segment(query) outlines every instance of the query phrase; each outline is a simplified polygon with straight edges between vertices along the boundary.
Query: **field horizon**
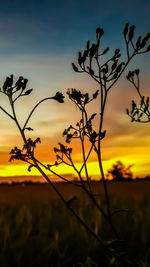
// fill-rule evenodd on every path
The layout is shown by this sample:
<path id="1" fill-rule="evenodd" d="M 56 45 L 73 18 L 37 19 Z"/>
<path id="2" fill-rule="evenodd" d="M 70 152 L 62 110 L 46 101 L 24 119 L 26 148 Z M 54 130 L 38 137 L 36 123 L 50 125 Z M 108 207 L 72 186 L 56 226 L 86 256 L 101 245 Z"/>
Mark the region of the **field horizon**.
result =
<path id="1" fill-rule="evenodd" d="M 48 201 L 52 198 L 59 198 L 48 183 L 21 183 L 12 184 L 0 184 L 0 202 L 6 201 L 11 203 L 16 202 L 22 202 L 27 200 L 32 201 L 30 200 Z M 139 180 L 133 181 L 111 181 L 107 182 L 109 194 L 110 194 L 110 198 L 113 197 L 122 199 L 127 198 L 125 199 L 135 198 L 142 199 L 149 198 L 150 186 L 150 181 L 143 180 Z M 83 191 L 83 190 L 70 184 L 66 182 L 56 182 L 55 185 L 58 190 L 63 194 L 65 198 L 69 198 L 75 195 L 81 199 L 87 197 Z M 94 195 L 95 193 L 99 199 L 103 198 L 103 184 L 100 182 L 94 181 L 91 184 Z"/>

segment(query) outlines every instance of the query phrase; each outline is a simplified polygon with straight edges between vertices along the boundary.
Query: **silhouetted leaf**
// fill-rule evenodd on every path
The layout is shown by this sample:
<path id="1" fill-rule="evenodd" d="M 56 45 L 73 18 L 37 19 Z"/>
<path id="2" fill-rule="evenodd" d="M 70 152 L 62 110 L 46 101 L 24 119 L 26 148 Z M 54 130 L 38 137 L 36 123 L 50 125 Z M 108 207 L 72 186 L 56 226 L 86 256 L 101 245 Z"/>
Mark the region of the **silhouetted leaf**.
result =
<path id="1" fill-rule="evenodd" d="M 99 37 L 103 36 L 104 32 L 105 31 L 101 28 L 99 26 L 96 30 L 96 34 L 98 39 Z"/>
<path id="2" fill-rule="evenodd" d="M 112 79 L 116 79 L 118 76 L 118 72 L 114 72 L 116 73 L 113 75 Z"/>
<path id="3" fill-rule="evenodd" d="M 31 168 L 36 166 L 33 165 L 32 163 L 30 166 L 29 164 L 28 171 L 31 172 Z"/>
<path id="4" fill-rule="evenodd" d="M 33 128 L 29 127 L 27 127 L 24 129 L 31 131 L 33 131 Z"/>
<path id="5" fill-rule="evenodd" d="M 81 52 L 79 52 L 78 55 L 78 62 L 80 66 L 83 62 Z"/>
<path id="6" fill-rule="evenodd" d="M 72 65 L 73 69 L 76 73 L 77 72 L 79 71 L 75 64 L 73 62 Z"/>
<path id="7" fill-rule="evenodd" d="M 92 44 L 92 47 L 90 49 L 90 56 L 92 59 L 95 55 L 97 51 L 97 46 L 94 44 Z"/>
<path id="8" fill-rule="evenodd" d="M 148 33 L 143 39 L 141 43 L 141 46 L 139 47 L 144 48 L 147 43 L 147 42 L 150 37 L 150 33 Z"/>
<path id="9" fill-rule="evenodd" d="M 115 55 L 118 55 L 120 53 L 120 49 L 115 49 Z"/>
<path id="10" fill-rule="evenodd" d="M 89 94 L 87 93 L 85 94 L 84 95 L 85 100 L 84 98 L 84 104 L 87 104 L 89 100 Z"/>
<path id="11" fill-rule="evenodd" d="M 9 77 L 6 77 L 6 79 L 3 85 L 3 90 L 5 93 L 7 89 L 9 84 Z"/>
<path id="12" fill-rule="evenodd" d="M 84 50 L 82 58 L 82 59 L 83 64 L 86 60 L 87 55 L 88 57 L 88 52 L 85 50 Z"/>
<path id="13" fill-rule="evenodd" d="M 134 35 L 135 25 L 131 25 L 133 26 L 130 26 L 129 31 L 129 41 L 132 41 Z"/>
<path id="14" fill-rule="evenodd" d="M 68 206 L 69 205 L 73 204 L 71 203 L 78 199 L 77 196 L 72 196 L 67 202 Z"/>
<path id="15" fill-rule="evenodd" d="M 32 91 L 34 89 L 30 89 L 26 91 L 25 90 L 24 95 L 29 95 Z"/>
<path id="16" fill-rule="evenodd" d="M 67 135 L 68 131 L 65 129 L 63 133 L 63 136 Z"/>
<path id="17" fill-rule="evenodd" d="M 106 130 L 103 130 L 105 131 L 101 132 L 100 137 L 101 141 L 105 136 L 106 134 Z"/>
<path id="18" fill-rule="evenodd" d="M 147 97 L 146 102 L 147 107 L 149 103 L 149 97 Z"/>
<path id="19" fill-rule="evenodd" d="M 104 74 L 107 74 L 109 69 L 108 68 L 108 64 L 105 64 L 104 68 L 101 70 Z"/>
<path id="20" fill-rule="evenodd" d="M 133 114 L 133 115 L 131 116 L 136 117 L 134 116 L 138 114 L 138 110 L 136 110 Z"/>
<path id="21" fill-rule="evenodd" d="M 113 63 L 111 68 L 113 72 L 115 70 L 117 66 L 118 60 L 114 60 L 116 61 Z"/>
<path id="22" fill-rule="evenodd" d="M 98 89 L 93 95 L 93 99 L 96 99 L 98 95 L 99 91 Z"/>
<path id="23" fill-rule="evenodd" d="M 142 112 L 139 116 L 140 119 L 143 115 L 143 114 Z"/>
<path id="24" fill-rule="evenodd" d="M 141 108 L 143 106 L 145 97 L 143 96 L 142 96 L 140 104 Z"/>
<path id="25" fill-rule="evenodd" d="M 135 72 L 135 73 L 138 77 L 140 70 L 138 69 L 136 69 Z"/>
<path id="26" fill-rule="evenodd" d="M 22 83 L 22 89 L 24 90 L 26 88 L 28 81 L 28 79 L 24 79 L 24 81 Z"/>
<path id="27" fill-rule="evenodd" d="M 149 45 L 146 50 L 148 53 L 150 50 L 150 45 Z"/>
<path id="28" fill-rule="evenodd" d="M 89 121 L 93 120 L 97 114 L 98 113 L 93 113 L 90 118 Z"/>
<path id="29" fill-rule="evenodd" d="M 122 62 L 117 66 L 116 71 L 118 74 L 122 69 L 122 68 L 125 63 L 123 62 Z"/>
<path id="30" fill-rule="evenodd" d="M 107 47 L 102 53 L 103 55 L 107 53 L 109 51 L 109 47 Z"/>
<path id="31" fill-rule="evenodd" d="M 88 39 L 87 43 L 87 47 L 86 45 L 88 51 L 90 48 L 90 41 Z"/>
<path id="32" fill-rule="evenodd" d="M 53 149 L 55 153 L 59 152 L 59 149 L 55 147 Z"/>
<path id="33" fill-rule="evenodd" d="M 41 143 L 41 141 L 39 137 L 35 139 L 37 140 L 34 141 L 34 144 L 39 143 Z"/>
<path id="34" fill-rule="evenodd" d="M 139 36 L 136 43 L 136 48 L 139 49 L 141 45 L 141 36 Z"/>
<path id="35" fill-rule="evenodd" d="M 148 106 L 145 106 L 144 111 L 144 113 L 148 110 Z"/>
<path id="36" fill-rule="evenodd" d="M 23 76 L 20 76 L 18 80 L 16 81 L 15 86 L 21 85 L 20 84 L 23 79 Z"/>
<path id="37" fill-rule="evenodd" d="M 98 135 L 97 135 L 96 131 L 93 131 L 90 135 L 90 142 L 94 143 L 92 142 L 94 141 L 95 143 L 95 140 Z"/>
<path id="38" fill-rule="evenodd" d="M 126 36 L 128 32 L 129 25 L 130 24 L 126 23 L 123 31 L 124 36 Z"/>
<path id="39" fill-rule="evenodd" d="M 89 71 L 89 74 L 93 76 L 94 74 L 93 68 L 92 70 L 90 67 L 87 67 Z"/>

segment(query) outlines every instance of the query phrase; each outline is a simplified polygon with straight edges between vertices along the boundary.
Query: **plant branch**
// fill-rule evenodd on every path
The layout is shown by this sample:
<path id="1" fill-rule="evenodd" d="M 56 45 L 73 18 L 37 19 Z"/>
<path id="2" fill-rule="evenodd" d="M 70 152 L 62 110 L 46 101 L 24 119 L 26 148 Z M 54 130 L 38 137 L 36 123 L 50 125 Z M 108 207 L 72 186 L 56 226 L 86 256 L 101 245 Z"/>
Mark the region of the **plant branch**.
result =
<path id="1" fill-rule="evenodd" d="M 53 97 L 48 97 L 44 99 L 43 99 L 37 103 L 30 113 L 23 127 L 23 131 L 24 131 L 26 127 L 28 122 L 29 122 L 29 120 L 31 117 L 36 108 L 43 102 L 47 100 L 53 99 Z"/>

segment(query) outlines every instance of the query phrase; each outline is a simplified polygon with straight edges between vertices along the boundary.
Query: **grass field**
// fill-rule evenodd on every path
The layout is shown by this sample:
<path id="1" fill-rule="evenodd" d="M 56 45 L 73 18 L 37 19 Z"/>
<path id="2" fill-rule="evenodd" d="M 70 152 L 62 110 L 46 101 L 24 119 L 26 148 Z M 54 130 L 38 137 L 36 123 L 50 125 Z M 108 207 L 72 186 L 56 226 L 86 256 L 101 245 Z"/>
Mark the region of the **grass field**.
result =
<path id="1" fill-rule="evenodd" d="M 49 267 L 61 266 L 65 267 L 78 266 L 105 266 L 119 266 L 112 263 L 108 263 L 108 259 L 97 243 L 77 222 L 60 201 L 50 187 L 46 184 L 32 184 L 28 185 L 0 185 L 0 266 L 38 266 Z M 109 182 L 108 187 L 111 199 L 112 210 L 123 208 L 128 209 L 128 212 L 114 215 L 114 221 L 122 238 L 128 242 L 126 248 L 131 256 L 138 259 L 138 261 L 142 267 L 150 266 L 150 233 L 149 229 L 150 225 L 150 181 L 137 181 L 135 182 Z M 81 190 L 75 188 L 71 185 L 63 183 L 58 183 L 57 186 L 67 200 L 73 195 L 77 195 L 77 199 L 73 204 L 73 206 L 95 232 L 100 234 L 106 240 L 110 240 L 114 238 L 109 227 L 98 212 L 87 199 Z M 103 198 L 103 189 L 101 183 L 93 183 L 93 191 L 100 194 L 99 199 L 104 208 L 105 204 Z"/>

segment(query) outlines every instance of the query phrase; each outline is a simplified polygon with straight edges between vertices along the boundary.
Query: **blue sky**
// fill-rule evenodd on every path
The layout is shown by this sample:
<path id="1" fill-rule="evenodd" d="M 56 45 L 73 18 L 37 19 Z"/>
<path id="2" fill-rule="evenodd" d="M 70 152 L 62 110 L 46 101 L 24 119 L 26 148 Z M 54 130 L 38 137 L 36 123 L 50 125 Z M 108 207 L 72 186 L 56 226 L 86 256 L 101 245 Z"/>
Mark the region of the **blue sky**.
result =
<path id="1" fill-rule="evenodd" d="M 1 54 L 16 53 L 26 53 L 33 54 L 40 53 L 44 54 L 51 53 L 66 54 L 70 53 L 74 50 L 80 49 L 86 40 L 93 37 L 93 32 L 98 25 L 104 27 L 108 40 L 111 39 L 111 42 L 116 44 L 120 38 L 118 36 L 122 30 L 124 23 L 128 21 L 129 23 L 137 25 L 140 33 L 147 31 L 150 23 L 149 13 L 150 11 L 150 2 L 146 0 L 132 0 L 122 1 L 116 0 L 112 1 L 96 0 L 91 1 L 87 0 L 78 0 L 74 1 L 70 0 L 62 1 L 51 1 L 45 0 L 41 1 L 35 0 L 26 1 L 22 0 L 11 0 L 1 1 L 0 16 L 0 42 Z"/>
<path id="2" fill-rule="evenodd" d="M 25 0 L 0 0 L 0 83 L 2 84 L 6 76 L 12 73 L 17 77 L 22 75 L 29 79 L 29 88 L 35 88 L 31 98 L 24 99 L 24 103 L 18 103 L 18 112 L 22 111 L 21 116 L 21 121 L 28 114 L 28 110 L 40 99 L 45 96 L 53 95 L 58 90 L 65 93 L 68 87 L 78 88 L 83 90 L 90 89 L 93 93 L 97 88 L 97 84 L 89 79 L 86 75 L 81 75 L 74 73 L 71 67 L 71 62 L 76 61 L 78 51 L 83 50 L 87 39 L 95 41 L 95 29 L 99 26 L 104 28 L 103 47 L 111 46 L 112 50 L 119 47 L 124 52 L 124 42 L 122 32 L 125 23 L 136 24 L 136 36 L 145 34 L 150 31 L 150 0 L 130 0 L 125 1 L 117 0 L 108 1 L 100 0 L 53 1 Z M 147 132 L 147 126 L 134 125 L 130 123 L 129 119 L 125 114 L 125 109 L 130 106 L 130 102 L 136 96 L 133 88 L 128 83 L 124 77 L 115 89 L 113 95 L 111 92 L 108 102 L 108 112 L 106 112 L 106 126 L 110 131 L 110 135 L 115 143 L 108 142 L 108 149 L 116 144 L 124 147 L 123 138 L 127 138 L 126 145 L 132 145 L 137 138 L 142 138 L 147 135 L 147 143 L 143 146 L 148 147 L 150 142 Z M 35 115 L 32 122 L 36 130 L 35 135 L 41 135 L 51 142 L 54 141 L 53 137 L 58 140 L 64 128 L 70 124 L 72 113 L 72 108 L 67 99 L 66 101 L 67 105 L 61 106 L 56 103 L 47 104 L 39 111 Z M 6 129 L 10 123 L 7 119 L 4 114 L 0 114 L 1 118 L 1 122 L 0 129 L 1 133 L 0 140 L 0 153 L 8 154 L 10 150 L 9 139 L 12 145 L 16 145 L 17 132 L 11 123 L 11 133 Z M 144 93 L 148 95 L 148 84 L 150 83 L 149 70 L 149 55 L 137 57 L 129 68 L 141 68 L 141 85 L 143 83 Z M 0 100 L 0 105 L 8 106 L 3 96 Z M 44 130 L 40 130 L 40 124 Z M 137 140 L 134 146 L 137 146 Z"/>
<path id="3" fill-rule="evenodd" d="M 0 54 L 1 70 L 0 81 L 3 81 L 5 76 L 13 72 L 16 75 L 26 75 L 31 82 L 31 86 L 41 89 L 42 87 L 49 91 L 49 85 L 55 90 L 61 86 L 63 88 L 73 86 L 80 86 L 82 83 L 81 79 L 72 71 L 71 62 L 76 60 L 78 51 L 84 49 L 85 44 L 88 39 L 95 41 L 95 29 L 99 26 L 103 27 L 105 32 L 103 39 L 103 46 L 111 46 L 113 49 L 117 47 L 123 50 L 124 46 L 124 42 L 122 34 L 122 30 L 126 22 L 137 25 L 137 35 L 141 34 L 145 34 L 149 31 L 150 19 L 150 2 L 147 0 L 130 0 L 125 1 L 115 0 L 112 1 L 96 0 L 91 1 L 87 0 L 75 0 L 57 1 L 45 0 L 41 1 L 35 0 L 26 1 L 22 0 L 1 0 L 0 4 Z M 148 64 L 149 60 L 145 57 L 136 58 L 136 64 L 141 65 L 147 73 Z"/>

